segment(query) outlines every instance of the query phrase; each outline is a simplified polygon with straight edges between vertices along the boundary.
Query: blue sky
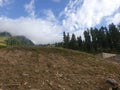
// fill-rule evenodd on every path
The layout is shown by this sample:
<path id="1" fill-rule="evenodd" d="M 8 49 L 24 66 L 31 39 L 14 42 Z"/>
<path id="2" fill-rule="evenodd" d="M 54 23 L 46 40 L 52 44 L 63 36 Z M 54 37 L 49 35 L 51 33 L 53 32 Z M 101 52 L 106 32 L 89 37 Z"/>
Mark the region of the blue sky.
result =
<path id="1" fill-rule="evenodd" d="M 43 11 L 45 10 L 49 10 L 49 9 L 53 11 L 56 16 L 58 16 L 60 11 L 64 10 L 64 9 L 68 2 L 68 0 L 61 0 L 63 1 L 59 0 L 35 0 L 34 3 L 34 8 L 36 16 L 39 17 L 43 16 Z M 6 16 L 12 18 L 18 18 L 22 16 L 26 17 L 27 16 L 30 14 L 26 12 L 25 7 L 26 4 L 30 3 L 30 0 L 11 0 L 11 2 L 7 5 L 3 7 L 0 8 L 1 13 L 0 14 L 1 15 Z M 6 0 L 2 0 L 4 1 Z"/>
<path id="2" fill-rule="evenodd" d="M 0 32 L 7 31 L 14 35 L 24 35 L 28 38 L 32 40 L 34 43 L 39 44 L 55 43 L 56 42 L 62 41 L 62 35 L 63 31 L 69 32 L 70 34 L 74 33 L 78 36 L 80 36 L 80 34 L 83 38 L 83 33 L 85 29 L 86 28 L 95 27 L 99 27 L 102 25 L 107 25 L 113 22 L 113 23 L 117 24 L 120 23 L 120 0 L 0 0 Z"/>

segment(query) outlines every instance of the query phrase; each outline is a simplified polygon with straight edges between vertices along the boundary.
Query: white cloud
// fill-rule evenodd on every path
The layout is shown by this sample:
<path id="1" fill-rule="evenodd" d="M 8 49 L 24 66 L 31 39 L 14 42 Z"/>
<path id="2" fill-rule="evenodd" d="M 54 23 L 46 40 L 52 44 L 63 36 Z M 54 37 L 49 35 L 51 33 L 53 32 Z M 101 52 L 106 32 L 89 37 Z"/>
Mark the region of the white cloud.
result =
<path id="1" fill-rule="evenodd" d="M 10 3 L 10 0 L 0 0 L 0 7 L 4 7 L 2 6 L 6 5 Z"/>
<path id="2" fill-rule="evenodd" d="M 34 10 L 35 6 L 34 8 L 35 0 L 31 0 L 29 3 L 24 6 L 25 8 L 25 9 L 31 17 L 35 17 L 35 11 Z"/>
<path id="3" fill-rule="evenodd" d="M 61 32 L 62 34 L 62 28 L 58 23 L 52 12 L 53 11 L 47 11 L 50 12 L 48 16 L 49 18 L 49 19 L 47 18 L 41 19 L 43 18 L 37 18 L 23 17 L 16 19 L 12 19 L 5 17 L 1 17 L 0 20 L 0 32 L 5 31 L 7 31 L 13 34 L 14 35 L 24 35 L 28 38 L 32 40 L 34 43 L 39 44 L 55 43 L 56 42 L 62 41 L 62 37 Z M 53 18 L 54 19 L 54 23 L 53 20 L 52 22 L 50 18 Z"/>
<path id="4" fill-rule="evenodd" d="M 90 27 L 95 26 L 101 23 L 101 21 L 105 16 L 107 21 L 107 17 L 111 16 L 120 6 L 120 0 L 70 0 L 69 3 L 62 13 L 65 15 L 65 20 L 64 18 L 62 22 L 63 24 L 63 25 L 66 29 L 74 32 L 74 30 L 79 30 L 83 29 L 87 27 Z"/>
<path id="5" fill-rule="evenodd" d="M 116 24 L 120 23 L 120 13 L 117 13 L 112 17 L 107 18 L 107 24 L 113 23 Z"/>
<path id="6" fill-rule="evenodd" d="M 58 21 L 55 16 L 53 12 L 51 11 L 53 10 L 44 10 L 43 13 L 45 15 L 46 19 L 52 22 L 58 22 Z"/>

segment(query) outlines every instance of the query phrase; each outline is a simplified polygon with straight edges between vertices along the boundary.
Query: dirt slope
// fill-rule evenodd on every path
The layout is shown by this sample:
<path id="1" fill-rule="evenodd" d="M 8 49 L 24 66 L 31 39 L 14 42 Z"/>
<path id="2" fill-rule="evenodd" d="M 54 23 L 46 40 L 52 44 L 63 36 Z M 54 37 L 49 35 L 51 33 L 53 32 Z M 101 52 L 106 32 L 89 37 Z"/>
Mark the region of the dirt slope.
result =
<path id="1" fill-rule="evenodd" d="M 119 64 L 101 60 L 97 60 L 94 56 L 88 54 L 70 50 L 65 49 L 51 48 L 46 47 L 46 48 L 40 47 L 42 48 L 34 47 L 23 48 L 17 47 L 10 47 L 8 48 L 0 49 L 0 90 L 108 90 L 108 89 L 105 83 L 104 83 L 107 78 L 113 78 L 120 82 L 120 68 Z"/>

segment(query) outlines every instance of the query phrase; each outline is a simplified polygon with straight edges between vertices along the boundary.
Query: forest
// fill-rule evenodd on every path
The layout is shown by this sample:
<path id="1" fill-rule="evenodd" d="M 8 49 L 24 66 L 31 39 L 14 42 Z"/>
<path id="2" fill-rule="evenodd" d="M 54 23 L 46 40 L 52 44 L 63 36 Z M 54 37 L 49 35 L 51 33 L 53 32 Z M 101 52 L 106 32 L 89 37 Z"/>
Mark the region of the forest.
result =
<path id="1" fill-rule="evenodd" d="M 65 32 L 63 32 L 63 42 L 58 43 L 54 44 L 58 47 L 62 47 L 75 50 L 83 51 L 91 53 L 109 52 L 114 53 L 120 53 L 120 24 L 116 25 L 112 23 L 113 24 L 109 24 L 108 27 L 103 27 L 103 26 L 98 29 L 99 28 L 91 28 L 84 31 L 83 36 L 84 34 L 84 40 L 81 36 L 77 37 L 76 37 L 74 33 L 70 36 L 70 34 Z"/>

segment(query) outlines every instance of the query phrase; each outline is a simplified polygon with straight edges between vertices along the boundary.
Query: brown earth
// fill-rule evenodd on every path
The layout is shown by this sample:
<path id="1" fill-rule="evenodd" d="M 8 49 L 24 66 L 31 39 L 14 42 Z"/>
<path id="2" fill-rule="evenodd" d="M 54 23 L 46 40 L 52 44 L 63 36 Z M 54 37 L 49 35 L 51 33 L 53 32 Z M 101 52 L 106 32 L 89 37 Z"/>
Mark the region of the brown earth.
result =
<path id="1" fill-rule="evenodd" d="M 108 90 L 108 86 L 104 83 L 107 78 L 112 78 L 120 82 L 120 67 L 119 63 L 111 62 L 102 60 L 98 60 L 95 56 L 85 53 L 59 48 L 39 47 L 10 47 L 6 48 L 0 49 L 0 90 Z"/>

